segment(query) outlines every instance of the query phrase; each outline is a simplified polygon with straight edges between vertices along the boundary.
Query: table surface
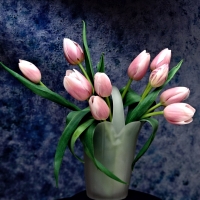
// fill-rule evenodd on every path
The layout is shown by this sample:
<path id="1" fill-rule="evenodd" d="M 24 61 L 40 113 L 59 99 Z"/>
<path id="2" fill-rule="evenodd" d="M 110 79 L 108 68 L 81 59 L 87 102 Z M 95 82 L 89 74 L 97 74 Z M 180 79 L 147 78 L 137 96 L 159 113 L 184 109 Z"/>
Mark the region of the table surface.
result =
<path id="1" fill-rule="evenodd" d="M 123 200 L 161 200 L 161 199 L 152 195 L 145 193 L 133 190 L 129 190 L 128 192 L 128 196 Z M 67 198 L 57 199 L 60 200 L 91 200 L 88 196 L 87 198 L 86 191 L 83 191 L 71 197 Z"/>

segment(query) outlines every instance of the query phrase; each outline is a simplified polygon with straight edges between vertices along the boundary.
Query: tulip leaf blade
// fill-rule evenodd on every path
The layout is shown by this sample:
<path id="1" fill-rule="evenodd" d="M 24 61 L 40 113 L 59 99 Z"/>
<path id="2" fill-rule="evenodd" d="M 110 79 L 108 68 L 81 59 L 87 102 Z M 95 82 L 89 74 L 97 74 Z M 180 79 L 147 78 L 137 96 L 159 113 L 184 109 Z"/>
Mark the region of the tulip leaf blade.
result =
<path id="1" fill-rule="evenodd" d="M 159 87 L 162 89 L 165 85 L 169 84 L 168 83 L 174 76 L 180 68 L 183 62 L 183 60 L 181 60 L 178 64 L 169 71 L 167 80 L 166 81 L 163 86 Z"/>
<path id="2" fill-rule="evenodd" d="M 126 120 L 126 124 L 131 123 L 129 122 L 140 120 L 141 117 L 146 113 L 148 109 L 152 106 L 160 92 L 163 88 L 174 76 L 180 68 L 183 61 L 181 60 L 178 64 L 169 71 L 168 77 L 165 83 L 161 86 L 155 89 L 149 94 L 144 98 L 144 100 L 139 102 L 137 106 L 133 109 L 130 110 L 127 115 Z"/>
<path id="3" fill-rule="evenodd" d="M 85 130 L 94 122 L 94 119 L 90 119 L 86 121 L 79 126 L 77 128 L 73 134 L 70 140 L 70 147 L 69 145 L 70 150 L 72 153 L 79 161 L 84 162 L 84 161 L 75 154 L 74 150 L 74 146 L 76 141 Z"/>
<path id="4" fill-rule="evenodd" d="M 61 165 L 64 155 L 66 149 L 68 145 L 68 143 L 72 135 L 76 129 L 79 125 L 80 121 L 84 118 L 83 117 L 87 115 L 90 110 L 88 109 L 84 109 L 86 110 L 77 111 L 73 111 L 73 115 L 70 115 L 68 120 L 66 121 L 68 122 L 60 138 L 57 146 L 55 155 L 54 160 L 54 173 L 56 181 L 56 186 L 58 186 L 58 178 Z"/>
<path id="5" fill-rule="evenodd" d="M 144 100 L 140 102 L 139 103 L 135 108 L 130 110 L 127 115 L 126 120 L 126 124 L 127 124 L 133 121 L 137 121 L 141 119 L 140 118 L 144 115 L 154 102 L 158 95 L 160 91 L 161 90 L 154 90 L 153 92 L 149 94 L 145 99 L 144 97 Z"/>
<path id="6" fill-rule="evenodd" d="M 92 83 L 93 83 L 93 79 L 94 73 L 92 65 L 91 58 L 87 42 L 86 31 L 86 25 L 84 21 L 83 22 L 83 49 L 85 57 L 85 59 L 86 71 Z"/>
<path id="7" fill-rule="evenodd" d="M 0 65 L 14 77 L 29 89 L 36 94 L 42 97 L 52 101 L 63 106 L 68 108 L 72 110 L 81 110 L 77 106 L 67 100 L 63 97 L 49 89 L 45 86 L 44 86 L 37 84 L 34 83 L 25 78 L 4 65 L 4 64 L 0 62 Z"/>
<path id="8" fill-rule="evenodd" d="M 124 95 L 123 103 L 124 107 L 129 106 L 132 104 L 138 103 L 140 101 L 141 97 L 141 96 L 136 93 L 130 88 L 129 88 L 125 96 Z M 120 91 L 121 95 L 123 92 L 123 90 L 126 88 L 122 88 Z"/>
<path id="9" fill-rule="evenodd" d="M 80 138 L 82 143 L 84 147 L 84 151 L 87 155 L 93 162 L 98 169 L 111 178 L 121 183 L 126 184 L 127 184 L 115 175 L 102 164 L 95 158 L 94 151 L 93 138 L 95 129 L 97 124 L 95 123 L 94 123 L 83 133 Z"/>
<path id="10" fill-rule="evenodd" d="M 152 133 L 147 141 L 141 149 L 137 155 L 134 159 L 133 163 L 132 164 L 132 171 L 133 169 L 135 164 L 145 153 L 148 149 L 152 143 L 155 137 L 158 127 L 158 120 L 154 118 L 150 117 L 152 118 L 144 119 L 143 119 L 140 121 L 147 122 L 151 125 L 153 129 Z"/>
<path id="11" fill-rule="evenodd" d="M 97 67 L 98 72 L 100 72 L 104 73 L 105 72 L 104 59 L 104 55 L 103 52 L 100 58 L 100 61 L 98 62 Z"/>

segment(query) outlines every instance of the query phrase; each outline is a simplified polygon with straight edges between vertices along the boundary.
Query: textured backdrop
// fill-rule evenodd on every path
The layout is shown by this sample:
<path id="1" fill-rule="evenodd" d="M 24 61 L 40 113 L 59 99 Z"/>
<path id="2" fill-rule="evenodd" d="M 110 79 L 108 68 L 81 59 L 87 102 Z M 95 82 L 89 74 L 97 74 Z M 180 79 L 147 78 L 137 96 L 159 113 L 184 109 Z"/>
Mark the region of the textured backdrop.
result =
<path id="1" fill-rule="evenodd" d="M 87 22 L 87 36 L 93 64 L 96 65 L 102 52 L 105 53 L 106 72 L 115 86 L 123 86 L 127 80 L 126 69 L 135 56 L 145 49 L 150 53 L 152 58 L 163 49 L 167 47 L 172 50 L 172 59 L 170 68 L 183 58 L 184 63 L 174 79 L 170 82 L 169 87 L 180 86 L 190 87 L 191 93 L 187 102 L 197 109 L 193 123 L 183 126 L 177 126 L 167 123 L 163 117 L 158 117 L 160 124 L 155 140 L 149 150 L 136 165 L 132 175 L 130 188 L 155 195 L 165 200 L 195 200 L 200 199 L 200 136 L 199 129 L 200 121 L 199 106 L 200 92 L 199 88 L 200 38 L 200 5 L 199 0 L 188 1 L 184 0 L 155 1 L 135 0 L 85 0 L 81 1 L 77 0 L 32 0 L 1 0 L 0 9 L 0 61 L 19 73 L 18 59 L 28 60 L 38 66 L 42 73 L 42 81 L 50 88 L 80 106 L 79 102 L 72 99 L 67 93 L 62 84 L 66 69 L 72 68 L 63 57 L 62 44 L 63 38 L 67 37 L 78 42 L 82 47 L 82 19 Z M 24 199 L 33 200 L 51 200 L 70 196 L 85 189 L 84 176 L 84 166 L 71 156 L 70 151 L 66 151 L 61 169 L 59 181 L 59 188 L 55 187 L 53 168 L 53 162 L 56 146 L 65 124 L 65 118 L 69 111 L 63 107 L 37 96 L 23 86 L 2 68 L 0 68 L 0 182 L 0 199 L 7 200 L 20 200 Z M 146 126 L 142 129 L 139 139 L 137 148 L 138 150 L 150 134 L 150 127 Z M 148 80 L 148 75 L 143 80 L 131 86 L 138 92 L 142 92 Z M 82 147 L 78 142 L 77 147 L 77 154 L 82 156 Z"/>

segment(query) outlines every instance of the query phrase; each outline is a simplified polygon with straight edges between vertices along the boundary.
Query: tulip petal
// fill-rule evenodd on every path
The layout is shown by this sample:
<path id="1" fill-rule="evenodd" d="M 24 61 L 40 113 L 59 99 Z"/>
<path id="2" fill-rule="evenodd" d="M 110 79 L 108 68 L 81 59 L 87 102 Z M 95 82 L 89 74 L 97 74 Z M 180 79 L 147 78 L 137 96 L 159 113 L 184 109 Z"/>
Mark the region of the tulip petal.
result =
<path id="1" fill-rule="evenodd" d="M 82 101 L 86 100 L 87 99 L 91 96 L 92 92 L 92 87 L 88 80 L 84 77 L 81 73 L 74 69 L 73 71 L 71 70 L 67 70 L 66 72 L 66 76 L 64 77 L 63 84 L 68 93 L 76 99 Z"/>
<path id="2" fill-rule="evenodd" d="M 191 123 L 193 119 L 192 118 L 195 112 L 195 109 L 191 106 L 189 104 L 183 103 L 174 103 L 165 107 L 164 112 L 164 116 L 168 122 L 172 123 L 173 124 L 186 124 Z"/>

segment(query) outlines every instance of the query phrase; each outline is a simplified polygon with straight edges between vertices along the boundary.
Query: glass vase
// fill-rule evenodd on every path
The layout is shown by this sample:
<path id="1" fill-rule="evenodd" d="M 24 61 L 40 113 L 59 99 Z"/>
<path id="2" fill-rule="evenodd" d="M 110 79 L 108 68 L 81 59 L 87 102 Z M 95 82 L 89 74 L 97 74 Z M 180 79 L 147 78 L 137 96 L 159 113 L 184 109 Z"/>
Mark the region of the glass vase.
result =
<path id="1" fill-rule="evenodd" d="M 125 126 L 123 105 L 119 91 L 116 87 L 113 87 L 112 93 L 113 105 L 113 115 L 112 122 L 105 121 L 98 124 L 95 129 L 93 141 L 94 145 L 94 152 L 96 159 L 100 162 L 109 170 L 115 175 L 127 184 L 121 183 L 109 177 L 102 172 L 97 168 L 89 157 L 85 154 L 84 158 L 85 162 L 84 167 L 85 171 L 86 191 L 89 198 L 99 200 L 117 200 L 124 199 L 128 194 L 128 190 L 131 176 L 132 168 L 132 163 L 134 159 L 135 153 L 136 144 L 138 136 L 141 126 L 141 122 L 137 121 L 129 123 Z"/>

